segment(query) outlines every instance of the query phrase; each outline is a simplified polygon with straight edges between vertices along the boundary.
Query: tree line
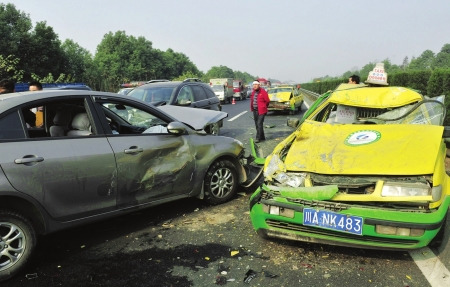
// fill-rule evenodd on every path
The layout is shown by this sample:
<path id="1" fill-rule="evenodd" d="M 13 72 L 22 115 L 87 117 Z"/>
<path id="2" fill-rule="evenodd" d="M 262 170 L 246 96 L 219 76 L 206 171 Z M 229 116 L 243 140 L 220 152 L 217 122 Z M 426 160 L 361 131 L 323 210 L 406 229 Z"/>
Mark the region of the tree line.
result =
<path id="1" fill-rule="evenodd" d="M 45 21 L 39 22 L 33 27 L 30 17 L 25 12 L 17 10 L 14 4 L 0 4 L 0 79 L 10 78 L 18 82 L 28 82 L 32 80 L 37 80 L 43 83 L 84 82 L 95 90 L 112 91 L 117 91 L 122 83 L 155 79 L 181 80 L 187 78 L 199 78 L 206 83 L 211 78 L 228 78 L 241 79 L 245 82 L 249 82 L 258 77 L 245 72 L 235 71 L 226 66 L 213 66 L 205 73 L 199 70 L 195 64 L 184 54 L 170 49 L 163 51 L 154 48 L 152 42 L 142 37 L 128 36 L 125 31 L 107 32 L 97 47 L 95 56 L 69 38 L 62 42 L 52 28 Z M 392 64 L 389 59 L 383 60 L 386 72 L 390 75 L 406 72 L 417 71 L 432 71 L 436 69 L 450 68 L 450 44 L 446 44 L 439 53 L 435 54 L 429 50 L 424 51 L 420 56 L 409 61 L 406 56 L 401 66 Z M 326 76 L 313 80 L 313 84 L 345 80 L 352 74 L 359 74 L 363 80 L 373 68 L 376 63 L 369 63 L 360 70 L 344 72 L 342 76 L 336 77 Z M 268 78 L 273 82 L 279 81 Z"/>
<path id="2" fill-rule="evenodd" d="M 45 21 L 39 22 L 33 27 L 30 17 L 24 12 L 17 10 L 14 4 L 6 4 L 0 3 L 0 74 L 0 79 L 9 78 L 17 82 L 27 82 L 33 80 L 37 80 L 43 83 L 74 82 L 84 82 L 95 90 L 112 91 L 117 91 L 121 84 L 133 81 L 144 81 L 154 79 L 164 79 L 175 80 L 189 78 L 199 78 L 206 82 L 211 78 L 220 77 L 228 77 L 250 81 L 255 78 L 247 73 L 233 70 L 225 66 L 213 67 L 205 73 L 199 70 L 195 64 L 184 54 L 170 49 L 163 51 L 154 48 L 152 42 L 142 37 L 136 37 L 128 35 L 124 31 L 110 32 L 104 35 L 94 55 L 69 38 L 62 42 L 54 31 Z"/>
<path id="3" fill-rule="evenodd" d="M 432 97 L 438 96 L 443 94 L 450 96 L 450 44 L 445 44 L 437 54 L 429 50 L 424 51 L 418 58 L 413 57 L 409 63 L 408 56 L 404 58 L 402 65 L 396 65 L 391 63 L 388 58 L 383 61 L 385 70 L 388 75 L 388 83 L 393 86 L 403 86 L 418 90 L 423 94 Z M 359 75 L 362 82 L 367 79 L 369 72 L 372 71 L 377 63 L 373 62 L 365 65 L 361 70 L 348 71 L 337 77 L 326 76 L 321 78 L 314 79 L 312 82 L 303 84 L 302 87 L 320 94 L 324 93 L 335 88 L 341 83 L 347 82 L 349 77 L 354 74 Z"/>

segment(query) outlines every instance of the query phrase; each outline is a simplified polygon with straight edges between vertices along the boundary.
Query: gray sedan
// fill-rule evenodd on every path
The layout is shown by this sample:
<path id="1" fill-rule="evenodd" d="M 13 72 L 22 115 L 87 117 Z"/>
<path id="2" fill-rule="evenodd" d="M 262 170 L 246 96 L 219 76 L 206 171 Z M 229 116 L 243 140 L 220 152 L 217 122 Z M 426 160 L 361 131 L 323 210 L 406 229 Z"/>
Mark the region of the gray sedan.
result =
<path id="1" fill-rule="evenodd" d="M 29 260 L 35 248 L 38 235 L 44 234 L 174 200 L 190 197 L 202 198 L 213 204 L 219 204 L 229 200 L 234 196 L 239 185 L 250 185 L 255 178 L 250 178 L 242 143 L 232 138 L 208 135 L 202 128 L 227 116 L 227 113 L 197 109 L 174 107 L 164 110 L 136 99 L 112 93 L 85 91 L 58 90 L 54 91 L 29 92 L 0 95 L 0 281 L 6 280 L 19 272 Z M 173 115 L 181 116 L 178 121 Z"/>

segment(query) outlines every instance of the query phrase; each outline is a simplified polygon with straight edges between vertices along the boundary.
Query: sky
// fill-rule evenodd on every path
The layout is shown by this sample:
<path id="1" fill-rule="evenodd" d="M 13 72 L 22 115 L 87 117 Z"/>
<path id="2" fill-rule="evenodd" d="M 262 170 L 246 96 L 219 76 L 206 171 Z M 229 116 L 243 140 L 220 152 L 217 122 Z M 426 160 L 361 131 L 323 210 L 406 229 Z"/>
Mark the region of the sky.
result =
<path id="1" fill-rule="evenodd" d="M 388 59 L 394 64 L 401 65 L 405 57 L 419 57 L 426 49 L 438 53 L 445 44 L 450 43 L 450 0 L 378 0 L 374 1 L 298 0 L 234 0 L 218 1 L 208 0 L 76 0 L 0 0 L 4 4 L 13 3 L 17 9 L 29 15 L 34 27 L 37 22 L 46 21 L 47 25 L 52 27 L 60 40 L 71 39 L 93 54 L 106 33 L 124 31 L 128 36 L 143 37 L 152 42 L 153 48 L 164 51 L 170 48 L 176 52 L 183 53 L 205 74 L 212 66 L 226 66 L 235 71 L 247 72 L 253 76 L 304 83 L 323 76 L 340 76 L 345 72 L 358 70 L 368 63 L 374 63 Z"/>

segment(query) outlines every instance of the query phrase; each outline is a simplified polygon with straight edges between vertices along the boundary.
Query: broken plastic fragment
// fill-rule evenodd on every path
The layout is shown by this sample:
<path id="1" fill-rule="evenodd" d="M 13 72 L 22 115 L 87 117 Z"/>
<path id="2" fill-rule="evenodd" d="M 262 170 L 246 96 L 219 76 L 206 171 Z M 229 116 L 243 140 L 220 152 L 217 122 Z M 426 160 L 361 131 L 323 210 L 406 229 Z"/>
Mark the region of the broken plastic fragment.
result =
<path id="1" fill-rule="evenodd" d="M 31 274 L 26 274 L 25 277 L 29 280 L 34 279 L 38 277 L 37 273 L 33 273 Z"/>
<path id="2" fill-rule="evenodd" d="M 289 187 L 284 187 L 270 186 L 270 190 L 271 189 L 275 191 L 279 191 L 282 196 L 286 197 L 295 198 L 299 198 L 311 200 L 325 200 L 333 198 L 338 191 L 338 185 L 326 185 L 328 186 L 306 187 L 299 187 L 295 188 Z"/>
<path id="3" fill-rule="evenodd" d="M 254 270 L 250 269 L 249 269 L 245 275 L 244 281 L 242 282 L 247 283 L 251 283 L 249 282 L 257 276 L 257 274 Z"/>
<path id="4" fill-rule="evenodd" d="M 275 278 L 279 276 L 268 271 L 263 271 L 264 276 L 270 278 Z"/>

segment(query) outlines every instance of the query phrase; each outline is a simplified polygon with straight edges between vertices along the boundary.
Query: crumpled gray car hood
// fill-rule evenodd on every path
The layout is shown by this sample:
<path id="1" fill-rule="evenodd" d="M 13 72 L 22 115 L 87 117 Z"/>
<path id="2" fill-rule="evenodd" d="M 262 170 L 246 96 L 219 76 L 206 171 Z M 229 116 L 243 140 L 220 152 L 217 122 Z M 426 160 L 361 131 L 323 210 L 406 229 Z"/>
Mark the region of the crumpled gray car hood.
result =
<path id="1" fill-rule="evenodd" d="M 191 126 L 196 130 L 203 130 L 207 126 L 213 123 L 219 122 L 221 120 L 228 117 L 228 113 L 224 112 L 202 109 L 198 108 L 182 107 L 171 105 L 162 105 L 157 107 L 176 119 Z"/>

